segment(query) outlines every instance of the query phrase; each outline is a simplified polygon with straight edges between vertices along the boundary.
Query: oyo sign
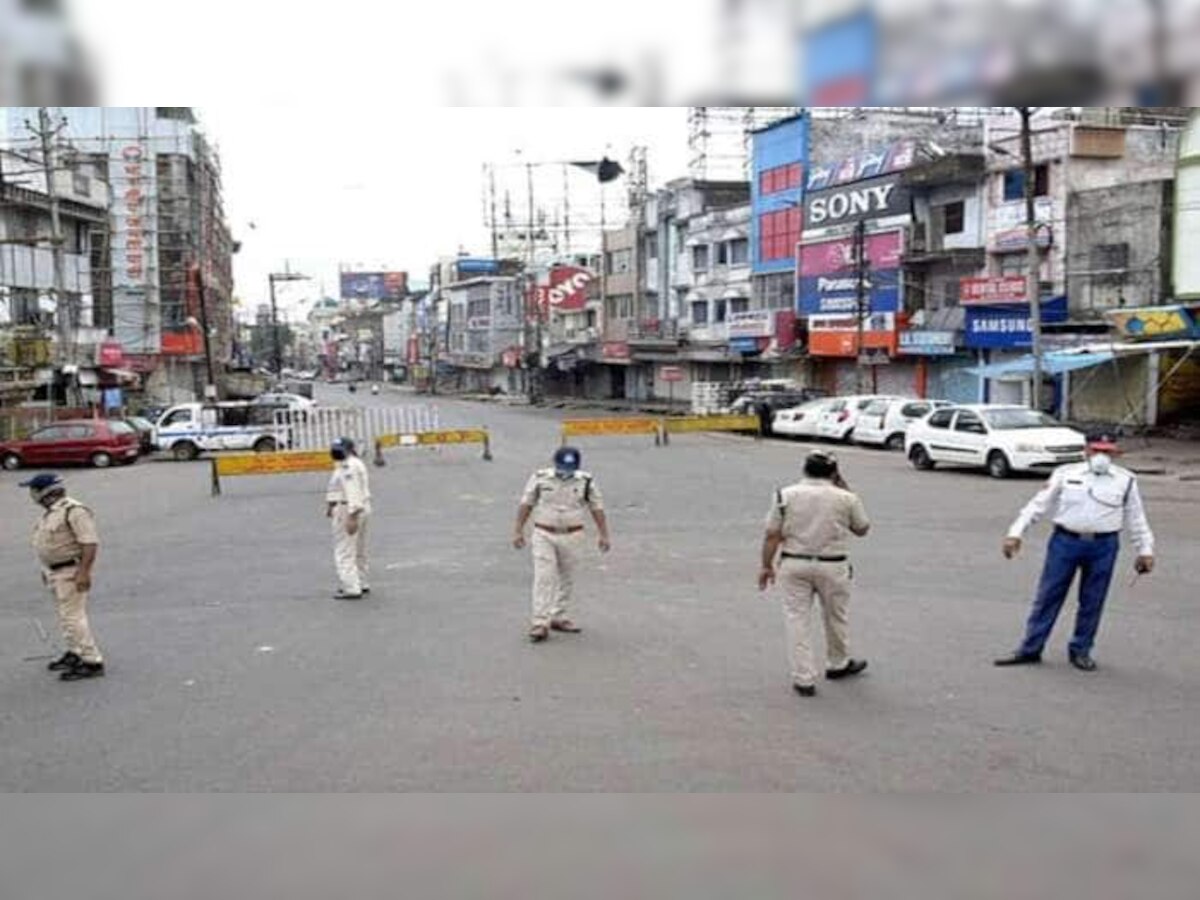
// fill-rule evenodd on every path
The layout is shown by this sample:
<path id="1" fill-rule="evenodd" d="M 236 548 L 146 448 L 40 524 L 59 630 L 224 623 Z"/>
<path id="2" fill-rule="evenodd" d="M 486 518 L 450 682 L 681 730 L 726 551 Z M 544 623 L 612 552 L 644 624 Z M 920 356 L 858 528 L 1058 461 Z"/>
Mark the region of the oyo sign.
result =
<path id="1" fill-rule="evenodd" d="M 587 286 L 595 277 L 589 270 L 571 266 L 556 266 L 550 270 L 549 286 L 545 293 L 546 302 L 551 309 L 564 312 L 583 310 L 587 302 Z"/>
<path id="2" fill-rule="evenodd" d="M 814 229 L 906 214 L 910 211 L 908 190 L 900 185 L 898 176 L 889 176 L 811 193 L 805 203 L 805 229 Z"/>

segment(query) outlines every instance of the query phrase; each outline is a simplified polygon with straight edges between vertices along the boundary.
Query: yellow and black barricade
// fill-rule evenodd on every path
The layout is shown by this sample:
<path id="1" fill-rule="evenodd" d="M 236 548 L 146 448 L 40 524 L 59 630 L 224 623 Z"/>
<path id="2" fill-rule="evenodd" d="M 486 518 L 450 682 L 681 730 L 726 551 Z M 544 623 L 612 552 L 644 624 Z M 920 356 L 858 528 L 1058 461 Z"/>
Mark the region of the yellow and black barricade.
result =
<path id="1" fill-rule="evenodd" d="M 221 477 L 259 475 L 272 475 L 327 471 L 333 468 L 333 461 L 328 450 L 290 451 L 255 453 L 240 453 L 217 455 L 211 459 L 212 496 L 221 495 Z"/>
<path id="2" fill-rule="evenodd" d="M 457 444 L 481 444 L 483 448 L 482 459 L 489 461 L 493 460 L 489 432 L 483 428 L 472 428 L 468 429 L 447 429 L 410 433 L 384 434 L 375 440 L 375 465 L 380 466 L 387 465 L 383 453 L 384 449 L 402 447 L 439 446 Z"/>
<path id="3" fill-rule="evenodd" d="M 653 435 L 656 447 L 661 444 L 663 439 L 661 422 L 658 418 L 644 417 L 628 417 L 624 418 L 589 419 L 570 419 L 562 421 L 561 440 L 564 445 L 573 437 L 608 436 Z"/>
<path id="4" fill-rule="evenodd" d="M 670 434 L 709 432 L 751 432 L 761 438 L 761 420 L 755 415 L 718 414 L 716 415 L 700 415 L 673 417 L 666 417 L 663 421 L 663 443 L 669 443 Z"/>

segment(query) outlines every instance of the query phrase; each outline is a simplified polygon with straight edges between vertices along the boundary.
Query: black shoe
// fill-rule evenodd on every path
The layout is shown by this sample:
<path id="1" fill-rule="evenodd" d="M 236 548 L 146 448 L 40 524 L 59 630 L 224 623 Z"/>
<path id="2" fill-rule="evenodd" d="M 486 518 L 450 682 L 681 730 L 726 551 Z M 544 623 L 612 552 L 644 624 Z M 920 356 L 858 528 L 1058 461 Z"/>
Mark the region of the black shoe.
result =
<path id="1" fill-rule="evenodd" d="M 50 671 L 62 671 L 71 669 L 83 661 L 75 652 L 68 651 L 59 658 L 49 663 L 46 668 Z"/>
<path id="2" fill-rule="evenodd" d="M 868 665 L 867 661 L 861 660 L 849 659 L 845 666 L 839 669 L 826 671 L 826 678 L 830 680 L 837 680 L 857 675 L 864 671 Z"/>
<path id="3" fill-rule="evenodd" d="M 351 593 L 339 590 L 334 596 L 334 599 L 339 600 L 358 600 L 363 598 L 365 592 Z"/>
<path id="4" fill-rule="evenodd" d="M 807 685 L 793 684 L 793 690 L 799 695 L 803 697 L 812 697 L 816 696 L 816 687 L 812 685 Z"/>
<path id="5" fill-rule="evenodd" d="M 361 592 L 363 596 L 369 595 L 371 593 L 371 589 L 368 587 L 363 587 Z"/>
<path id="6" fill-rule="evenodd" d="M 105 675 L 105 667 L 102 662 L 94 663 L 85 662 L 80 660 L 76 665 L 60 674 L 60 679 L 64 681 L 73 681 L 101 677 Z"/>
<path id="7" fill-rule="evenodd" d="M 1070 654 L 1069 659 L 1071 665 L 1080 670 L 1086 672 L 1094 672 L 1098 667 L 1094 660 L 1086 653 Z"/>
<path id="8" fill-rule="evenodd" d="M 1040 653 L 1026 653 L 1019 652 L 994 660 L 994 665 L 1001 667 L 1041 664 L 1042 659 Z"/>

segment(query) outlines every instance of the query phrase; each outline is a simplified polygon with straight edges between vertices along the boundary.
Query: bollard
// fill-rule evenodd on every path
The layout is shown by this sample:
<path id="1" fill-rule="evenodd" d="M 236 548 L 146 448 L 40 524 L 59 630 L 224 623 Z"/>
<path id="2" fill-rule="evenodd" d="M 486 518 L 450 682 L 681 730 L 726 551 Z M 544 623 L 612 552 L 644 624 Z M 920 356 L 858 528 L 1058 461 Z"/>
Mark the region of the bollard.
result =
<path id="1" fill-rule="evenodd" d="M 386 461 L 383 452 L 381 440 L 377 439 L 374 444 L 375 450 L 375 456 L 373 462 L 376 467 L 383 467 L 386 465 Z"/>
<path id="2" fill-rule="evenodd" d="M 217 460 L 215 458 L 210 460 L 211 478 L 211 496 L 216 497 L 221 495 L 221 488 L 220 477 Z"/>
<path id="3" fill-rule="evenodd" d="M 483 445 L 484 449 L 482 458 L 486 461 L 492 461 L 493 459 L 490 443 L 490 434 L 485 430 Z"/>

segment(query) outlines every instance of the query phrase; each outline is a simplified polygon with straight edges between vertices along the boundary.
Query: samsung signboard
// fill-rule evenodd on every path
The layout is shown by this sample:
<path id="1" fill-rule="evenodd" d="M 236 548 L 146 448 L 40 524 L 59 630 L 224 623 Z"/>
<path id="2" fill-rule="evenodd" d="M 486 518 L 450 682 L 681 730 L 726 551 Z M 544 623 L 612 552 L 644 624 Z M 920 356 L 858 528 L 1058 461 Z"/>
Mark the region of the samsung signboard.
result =
<path id="1" fill-rule="evenodd" d="M 973 307 L 965 309 L 964 345 L 973 349 L 1028 349 L 1033 345 L 1029 307 L 1023 305 L 1013 306 Z M 1064 322 L 1067 317 L 1067 301 L 1064 295 L 1041 302 L 1041 320 L 1045 323 Z"/>

